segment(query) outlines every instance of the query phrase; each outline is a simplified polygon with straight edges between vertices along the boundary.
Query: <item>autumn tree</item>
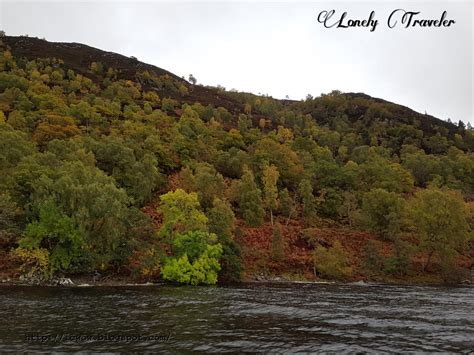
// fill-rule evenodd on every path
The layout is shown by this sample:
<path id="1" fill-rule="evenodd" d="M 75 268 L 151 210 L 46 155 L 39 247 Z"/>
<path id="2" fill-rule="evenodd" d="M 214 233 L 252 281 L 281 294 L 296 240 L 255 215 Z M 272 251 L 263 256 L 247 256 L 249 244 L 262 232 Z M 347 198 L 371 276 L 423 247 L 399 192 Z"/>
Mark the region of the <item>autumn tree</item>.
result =
<path id="1" fill-rule="evenodd" d="M 192 191 L 196 191 L 198 194 L 200 205 L 205 209 L 211 208 L 214 198 L 222 198 L 226 188 L 223 177 L 220 173 L 218 173 L 212 165 L 205 163 L 193 164 L 195 169 L 189 168 L 184 168 L 182 172 L 187 172 L 185 175 L 186 178 L 184 182 L 187 188 Z"/>
<path id="2" fill-rule="evenodd" d="M 197 193 L 186 193 L 183 189 L 178 189 L 173 192 L 169 192 L 160 196 L 161 203 L 159 209 L 163 216 L 163 223 L 160 229 L 159 234 L 168 238 L 172 238 L 178 234 L 182 234 L 191 231 L 201 230 L 202 231 L 207 231 L 207 227 L 208 219 L 205 214 L 201 212 Z"/>
<path id="3" fill-rule="evenodd" d="M 48 114 L 43 122 L 39 123 L 33 135 L 33 140 L 39 144 L 43 145 L 50 141 L 54 139 L 66 139 L 73 136 L 80 134 L 81 132 L 74 122 L 73 118 L 67 116 L 63 116 L 54 114 Z"/>

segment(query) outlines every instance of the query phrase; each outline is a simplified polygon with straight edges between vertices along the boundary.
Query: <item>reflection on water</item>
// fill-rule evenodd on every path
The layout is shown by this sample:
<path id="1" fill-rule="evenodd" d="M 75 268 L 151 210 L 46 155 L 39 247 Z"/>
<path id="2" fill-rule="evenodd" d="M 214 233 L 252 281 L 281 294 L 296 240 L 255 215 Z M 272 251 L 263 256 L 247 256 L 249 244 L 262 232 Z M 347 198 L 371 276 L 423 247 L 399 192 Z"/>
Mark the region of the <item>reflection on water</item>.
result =
<path id="1" fill-rule="evenodd" d="M 44 350 L 67 351 L 165 351 L 179 353 L 186 351 L 208 352 L 243 351 L 271 352 L 362 351 L 382 352 L 431 351 L 466 352 L 474 350 L 474 306 L 473 287 L 453 288 L 416 286 L 293 284 L 254 284 L 230 287 L 170 287 L 166 286 L 140 287 L 50 288 L 0 287 L 0 351 L 37 351 Z"/>

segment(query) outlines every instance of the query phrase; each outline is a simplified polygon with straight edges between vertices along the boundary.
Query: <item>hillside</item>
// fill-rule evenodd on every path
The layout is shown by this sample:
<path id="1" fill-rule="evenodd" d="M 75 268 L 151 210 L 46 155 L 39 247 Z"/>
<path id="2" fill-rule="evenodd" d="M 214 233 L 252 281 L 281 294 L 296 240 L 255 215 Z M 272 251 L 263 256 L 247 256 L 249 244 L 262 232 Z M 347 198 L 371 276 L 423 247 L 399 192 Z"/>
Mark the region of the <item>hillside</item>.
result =
<path id="1" fill-rule="evenodd" d="M 184 103 L 192 104 L 197 102 L 205 105 L 222 106 L 234 114 L 244 111 L 244 105 L 241 99 L 232 99 L 236 96 L 217 89 L 198 85 L 192 86 L 189 82 L 170 72 L 152 65 L 141 62 L 135 58 L 125 56 L 111 52 L 107 52 L 80 43 L 57 43 L 30 37 L 6 37 L 3 41 L 8 46 L 15 57 L 33 60 L 40 58 L 57 58 L 63 60 L 67 68 L 92 79 L 95 83 L 101 79 L 90 71 L 90 63 L 95 62 L 101 63 L 106 67 L 114 68 L 117 72 L 117 79 L 138 81 L 144 90 L 154 90 L 166 97 L 170 97 Z M 452 136 L 459 131 L 457 126 L 432 116 L 418 113 L 406 107 L 378 98 L 374 98 L 362 93 L 345 93 L 346 98 L 353 100 L 364 100 L 389 106 L 395 120 L 404 123 L 408 117 L 415 121 L 426 134 L 436 132 L 437 128 L 443 128 L 448 130 Z M 166 75 L 189 88 L 193 88 L 188 94 L 183 97 L 174 90 L 167 88 L 157 88 L 152 81 L 140 80 L 137 74 L 147 71 L 158 77 Z M 365 114 L 366 108 L 362 104 L 357 111 L 351 113 L 351 118 L 356 121 Z M 289 100 L 274 100 L 284 106 L 300 106 L 297 101 Z M 311 109 L 302 112 L 311 114 Z M 315 120 L 318 121 L 319 117 L 314 115 Z M 249 96 L 258 97 L 257 95 L 248 94 Z"/>
<path id="2" fill-rule="evenodd" d="M 99 273 L 111 276 L 194 284 L 269 278 L 300 279 L 382 280 L 396 282 L 458 282 L 468 280 L 473 263 L 474 193 L 474 130 L 462 123 L 454 124 L 363 93 L 344 93 L 337 91 L 300 101 L 284 100 L 193 84 L 161 68 L 117 54 L 75 43 L 55 43 L 28 37 L 3 37 L 0 46 L 0 275 L 45 281 L 56 275 L 86 276 Z"/>
<path id="3" fill-rule="evenodd" d="M 31 60 L 38 58 L 59 58 L 63 60 L 67 67 L 78 73 L 86 76 L 97 82 L 101 79 L 89 71 L 91 62 L 101 62 L 106 68 L 113 67 L 117 72 L 117 79 L 122 80 L 130 80 L 134 81 L 139 80 L 144 90 L 154 90 L 168 97 L 182 99 L 175 91 L 168 88 L 157 88 L 152 81 L 141 80 L 137 78 L 137 74 L 145 71 L 148 71 L 157 77 L 167 75 L 178 83 L 182 84 L 189 88 L 190 86 L 187 81 L 168 71 L 149 64 L 143 63 L 132 57 L 128 57 L 118 54 L 110 52 L 106 52 L 83 44 L 75 43 L 60 43 L 50 42 L 36 38 L 26 37 L 5 37 L 4 42 L 10 47 L 12 52 L 15 57 L 24 58 Z M 242 106 L 225 96 L 220 94 L 216 89 L 211 89 L 200 86 L 197 86 L 181 101 L 189 103 L 199 102 L 204 105 L 210 104 L 216 107 L 221 106 L 232 112 L 237 112 L 243 110 Z"/>

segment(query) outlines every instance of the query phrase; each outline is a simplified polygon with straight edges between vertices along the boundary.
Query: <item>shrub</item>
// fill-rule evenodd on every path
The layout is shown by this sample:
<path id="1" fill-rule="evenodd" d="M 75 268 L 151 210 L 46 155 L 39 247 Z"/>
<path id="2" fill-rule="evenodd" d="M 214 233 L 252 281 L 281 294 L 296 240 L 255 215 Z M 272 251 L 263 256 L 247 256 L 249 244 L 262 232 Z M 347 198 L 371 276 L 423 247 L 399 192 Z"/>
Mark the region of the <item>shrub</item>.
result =
<path id="1" fill-rule="evenodd" d="M 402 276 L 406 275 L 409 271 L 410 267 L 410 260 L 411 250 L 405 242 L 398 240 L 394 244 L 394 249 L 395 254 L 391 257 L 386 260 L 384 269 L 385 273 L 395 275 Z"/>
<path id="2" fill-rule="evenodd" d="M 161 103 L 162 105 L 161 107 L 163 111 L 169 112 L 173 111 L 178 104 L 178 102 L 177 101 L 170 98 L 164 98 Z"/>
<path id="3" fill-rule="evenodd" d="M 322 276 L 334 279 L 344 279 L 350 276 L 352 272 L 352 270 L 348 263 L 347 256 L 343 249 L 341 244 L 336 240 L 332 248 L 327 249 L 321 246 L 319 246 L 315 249 L 313 257 L 314 257 L 314 264 L 316 269 Z"/>
<path id="4" fill-rule="evenodd" d="M 385 267 L 385 261 L 384 257 L 380 254 L 379 250 L 375 241 L 371 240 L 364 246 L 362 256 L 362 270 L 364 274 L 370 277 L 376 276 L 380 275 L 383 271 Z"/>
<path id="5" fill-rule="evenodd" d="M 46 249 L 42 248 L 36 248 L 32 249 L 24 248 L 19 247 L 19 248 L 14 249 L 12 253 L 14 258 L 18 260 L 21 264 L 20 269 L 21 272 L 29 276 L 38 275 L 47 279 L 51 277 L 49 259 L 49 253 Z"/>

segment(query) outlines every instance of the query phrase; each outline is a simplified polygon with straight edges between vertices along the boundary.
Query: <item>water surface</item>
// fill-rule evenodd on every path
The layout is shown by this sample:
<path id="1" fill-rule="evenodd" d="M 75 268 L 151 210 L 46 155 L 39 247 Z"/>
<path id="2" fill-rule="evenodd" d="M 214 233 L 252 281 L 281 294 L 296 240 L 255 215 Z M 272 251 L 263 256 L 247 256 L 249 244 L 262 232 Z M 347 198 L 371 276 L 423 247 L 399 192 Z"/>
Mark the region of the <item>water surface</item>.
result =
<path id="1" fill-rule="evenodd" d="M 130 351 L 203 352 L 309 352 L 326 351 L 349 352 L 396 352 L 419 351 L 468 352 L 474 350 L 474 288 L 464 287 L 459 288 L 416 286 L 310 284 L 250 284 L 230 287 L 179 287 L 163 286 L 141 287 L 38 288 L 26 287 L 0 287 L 0 351 L 91 351 L 126 352 Z"/>

